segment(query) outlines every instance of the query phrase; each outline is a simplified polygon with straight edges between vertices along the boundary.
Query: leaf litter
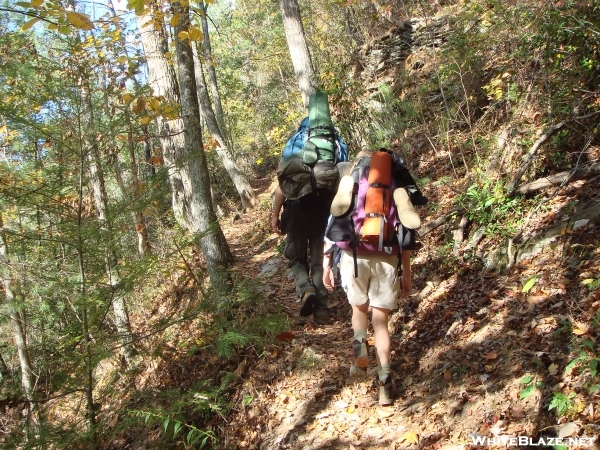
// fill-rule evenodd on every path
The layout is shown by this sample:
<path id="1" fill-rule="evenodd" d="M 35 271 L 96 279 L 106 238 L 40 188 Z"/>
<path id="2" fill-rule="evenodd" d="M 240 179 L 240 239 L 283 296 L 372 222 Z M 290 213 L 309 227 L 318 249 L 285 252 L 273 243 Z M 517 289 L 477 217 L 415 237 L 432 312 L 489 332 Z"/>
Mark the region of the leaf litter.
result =
<path id="1" fill-rule="evenodd" d="M 277 301 L 293 323 L 291 329 L 279 334 L 273 346 L 260 357 L 248 362 L 236 391 L 253 393 L 253 406 L 261 412 L 249 422 L 242 407 L 223 426 L 224 447 L 256 449 L 375 449 L 410 448 L 471 449 L 474 436 L 538 436 L 555 426 L 560 434 L 572 429 L 564 427 L 567 422 L 547 409 L 555 387 L 574 387 L 582 374 L 569 375 L 564 372 L 570 350 L 564 319 L 569 318 L 574 335 L 583 335 L 588 330 L 592 311 L 600 306 L 598 294 L 573 281 L 563 254 L 569 242 L 579 241 L 598 245 L 599 238 L 583 231 L 562 235 L 563 243 L 519 263 L 504 273 L 487 272 L 474 262 L 462 262 L 460 270 L 448 265 L 445 272 L 435 256 L 443 230 L 435 230 L 422 239 L 424 246 L 413 258 L 413 295 L 392 314 L 392 368 L 397 397 L 392 407 L 379 407 L 375 385 L 376 370 L 374 354 L 366 376 L 350 376 L 352 331 L 350 323 L 351 311 L 339 286 L 330 296 L 329 303 L 333 313 L 331 325 L 320 326 L 298 314 L 299 306 L 284 256 L 271 253 L 261 260 L 254 253 L 268 239 L 276 245 L 284 239 L 269 232 L 270 211 L 258 209 L 231 227 L 224 228 L 228 240 L 236 242 L 237 269 L 248 276 L 262 274 L 261 283 L 270 288 L 264 291 L 266 301 Z M 576 433 L 589 436 L 600 416 L 591 403 L 580 413 L 572 416 L 580 425 Z M 590 267 L 590 261 L 579 257 L 579 267 L 583 269 Z M 262 224 L 262 239 L 256 236 L 256 223 Z M 543 227 L 544 215 L 530 225 Z"/>

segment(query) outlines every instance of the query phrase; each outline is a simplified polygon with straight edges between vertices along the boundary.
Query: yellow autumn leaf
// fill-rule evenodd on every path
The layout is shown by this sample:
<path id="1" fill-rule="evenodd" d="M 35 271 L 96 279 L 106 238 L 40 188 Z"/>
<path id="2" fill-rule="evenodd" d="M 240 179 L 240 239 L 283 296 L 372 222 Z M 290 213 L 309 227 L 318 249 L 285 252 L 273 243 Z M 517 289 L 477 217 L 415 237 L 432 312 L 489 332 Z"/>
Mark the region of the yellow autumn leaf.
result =
<path id="1" fill-rule="evenodd" d="M 44 2 L 44 0 L 31 0 L 30 4 L 31 2 L 32 7 L 37 8 L 39 8 Z"/>
<path id="2" fill-rule="evenodd" d="M 123 94 L 122 99 L 124 103 L 128 104 L 132 101 L 134 97 L 132 94 L 126 93 L 127 94 Z"/>
<path id="3" fill-rule="evenodd" d="M 353 413 L 355 410 L 355 406 L 353 405 L 349 405 L 346 410 L 347 413 Z"/>
<path id="4" fill-rule="evenodd" d="M 416 433 L 412 432 L 408 432 L 404 433 L 401 439 L 401 442 L 407 441 L 409 443 L 414 444 L 418 444 L 419 440 L 418 436 Z"/>
<path id="5" fill-rule="evenodd" d="M 180 16 L 179 14 L 175 14 L 171 17 L 170 24 L 170 25 L 174 27 L 178 25 L 180 21 Z"/>
<path id="6" fill-rule="evenodd" d="M 66 14 L 67 20 L 75 27 L 79 29 L 86 30 L 90 30 L 94 28 L 93 23 L 89 20 L 88 16 L 77 12 L 69 11 Z"/>
<path id="7" fill-rule="evenodd" d="M 137 100 L 132 106 L 132 110 L 137 114 L 141 113 L 145 108 L 145 99 L 141 97 L 137 99 Z"/>
<path id="8" fill-rule="evenodd" d="M 128 58 L 125 56 L 119 56 L 121 57 L 117 58 L 117 62 L 121 63 L 122 64 L 123 64 L 128 61 Z"/>
<path id="9" fill-rule="evenodd" d="M 149 109 L 150 109 L 153 111 L 157 111 L 159 108 L 160 104 L 157 98 L 153 97 L 148 104 Z"/>
<path id="10" fill-rule="evenodd" d="M 32 19 L 31 19 L 24 24 L 22 25 L 21 29 L 22 31 L 26 31 L 28 30 L 36 23 L 41 19 L 36 17 Z"/>
<path id="11" fill-rule="evenodd" d="M 188 32 L 184 31 L 182 31 L 178 33 L 178 39 L 182 41 L 187 40 L 188 38 Z"/>
<path id="12" fill-rule="evenodd" d="M 203 39 L 203 34 L 201 30 L 199 28 L 195 27 L 191 27 L 189 30 L 189 40 L 192 41 L 198 41 L 202 39 Z"/>
<path id="13" fill-rule="evenodd" d="M 151 118 L 147 116 L 145 116 L 140 119 L 140 124 L 143 125 L 147 125 L 151 122 Z"/>
<path id="14" fill-rule="evenodd" d="M 574 323 L 573 326 L 572 333 L 579 336 L 586 334 L 589 330 L 589 327 L 585 324 L 578 323 Z"/>
<path id="15" fill-rule="evenodd" d="M 165 118 L 170 119 L 176 119 L 177 117 L 177 111 L 174 107 L 170 106 L 167 106 L 162 109 L 162 114 Z"/>

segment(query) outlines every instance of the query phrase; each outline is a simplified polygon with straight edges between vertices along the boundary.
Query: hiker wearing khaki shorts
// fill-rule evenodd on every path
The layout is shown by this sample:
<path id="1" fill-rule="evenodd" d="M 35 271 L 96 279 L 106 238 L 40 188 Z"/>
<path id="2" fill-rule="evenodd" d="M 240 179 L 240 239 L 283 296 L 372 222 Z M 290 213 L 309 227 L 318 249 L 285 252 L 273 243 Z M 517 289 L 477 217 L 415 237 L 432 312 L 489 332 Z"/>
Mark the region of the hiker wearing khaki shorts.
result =
<path id="1" fill-rule="evenodd" d="M 412 250 L 415 246 L 415 231 L 421 224 L 419 216 L 411 201 L 410 190 L 420 193 L 402 158 L 387 149 L 381 149 L 376 151 L 364 150 L 357 155 L 350 174 L 342 177 L 331 207 L 331 220 L 326 233 L 327 238 L 335 243 L 342 251 L 339 269 L 341 283 L 352 309 L 353 355 L 351 374 L 366 374 L 369 365 L 368 322 L 369 308 L 372 313 L 371 320 L 374 333 L 374 342 L 377 365 L 378 403 L 383 406 L 392 405 L 394 396 L 390 361 L 391 345 L 388 323 L 390 311 L 398 307 L 398 297 L 410 295 L 412 288 L 410 260 Z M 426 202 L 426 197 L 415 195 L 422 203 Z"/>
<path id="2" fill-rule="evenodd" d="M 398 277 L 398 254 L 357 255 L 358 277 L 355 277 L 355 267 L 352 252 L 343 251 L 340 262 L 340 272 L 343 288 L 347 295 L 348 301 L 352 308 L 352 327 L 354 331 L 353 349 L 354 353 L 354 364 L 357 370 L 366 372 L 369 362 L 369 356 L 367 339 L 368 321 L 368 311 L 370 306 L 372 312 L 371 321 L 373 327 L 379 385 L 378 400 L 381 406 L 391 404 L 393 400 L 393 387 L 390 371 L 391 342 L 388 328 L 389 312 L 397 307 L 400 292 L 403 297 L 410 295 L 412 288 L 410 264 L 411 250 L 403 250 L 401 255 L 401 281 Z"/>

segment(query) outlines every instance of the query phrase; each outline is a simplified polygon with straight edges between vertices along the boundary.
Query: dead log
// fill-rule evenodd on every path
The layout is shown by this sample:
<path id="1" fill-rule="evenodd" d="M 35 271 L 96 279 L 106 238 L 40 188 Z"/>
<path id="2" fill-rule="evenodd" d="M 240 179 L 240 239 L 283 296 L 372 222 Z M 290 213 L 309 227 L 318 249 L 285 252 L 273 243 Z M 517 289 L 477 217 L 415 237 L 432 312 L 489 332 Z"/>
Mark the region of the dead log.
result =
<path id="1" fill-rule="evenodd" d="M 454 246 L 453 252 L 454 256 L 458 258 L 462 244 L 464 241 L 465 234 L 467 226 L 470 224 L 470 220 L 467 217 L 463 216 L 458 228 L 455 230 L 453 230 Z"/>
<path id="2" fill-rule="evenodd" d="M 516 191 L 518 193 L 524 195 L 532 193 L 550 187 L 560 185 L 564 183 L 592 177 L 593 176 L 600 174 L 600 163 L 597 163 L 577 168 L 571 171 L 562 172 L 545 177 L 520 186 Z"/>
<path id="3" fill-rule="evenodd" d="M 434 229 L 449 221 L 451 219 L 456 215 L 461 215 L 466 213 L 466 209 L 462 207 L 457 207 L 448 212 L 442 216 L 433 221 L 427 223 L 420 228 L 417 232 L 418 236 L 421 238 Z"/>
<path id="4" fill-rule="evenodd" d="M 515 189 L 523 175 L 527 171 L 535 157 L 537 152 L 543 143 L 545 142 L 559 130 L 565 126 L 565 122 L 560 122 L 550 126 L 547 131 L 540 136 L 533 145 L 528 152 L 523 158 L 522 162 L 513 179 L 507 188 L 510 194 L 514 193 Z"/>

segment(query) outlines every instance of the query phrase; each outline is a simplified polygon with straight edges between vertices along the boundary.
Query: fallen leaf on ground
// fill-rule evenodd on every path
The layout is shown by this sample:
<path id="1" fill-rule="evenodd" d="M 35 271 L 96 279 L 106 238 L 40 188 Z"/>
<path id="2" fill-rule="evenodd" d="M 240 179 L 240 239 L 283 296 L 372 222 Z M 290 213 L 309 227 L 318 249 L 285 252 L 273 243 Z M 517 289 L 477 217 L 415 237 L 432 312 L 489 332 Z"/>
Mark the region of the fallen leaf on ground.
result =
<path id="1" fill-rule="evenodd" d="M 288 331 L 286 332 L 282 332 L 276 335 L 276 339 L 280 341 L 290 341 L 294 339 L 295 339 L 295 335 L 292 333 Z"/>
<path id="2" fill-rule="evenodd" d="M 418 444 L 419 440 L 418 436 L 416 433 L 412 432 L 405 432 L 400 439 L 400 442 L 407 442 L 413 444 Z"/>
<path id="3" fill-rule="evenodd" d="M 493 360 L 497 358 L 497 353 L 493 352 L 488 352 L 484 357 L 484 359 L 489 360 Z"/>
<path id="4" fill-rule="evenodd" d="M 522 407 L 518 405 L 513 405 L 510 410 L 512 418 L 515 419 L 520 419 L 525 417 L 525 413 Z"/>

